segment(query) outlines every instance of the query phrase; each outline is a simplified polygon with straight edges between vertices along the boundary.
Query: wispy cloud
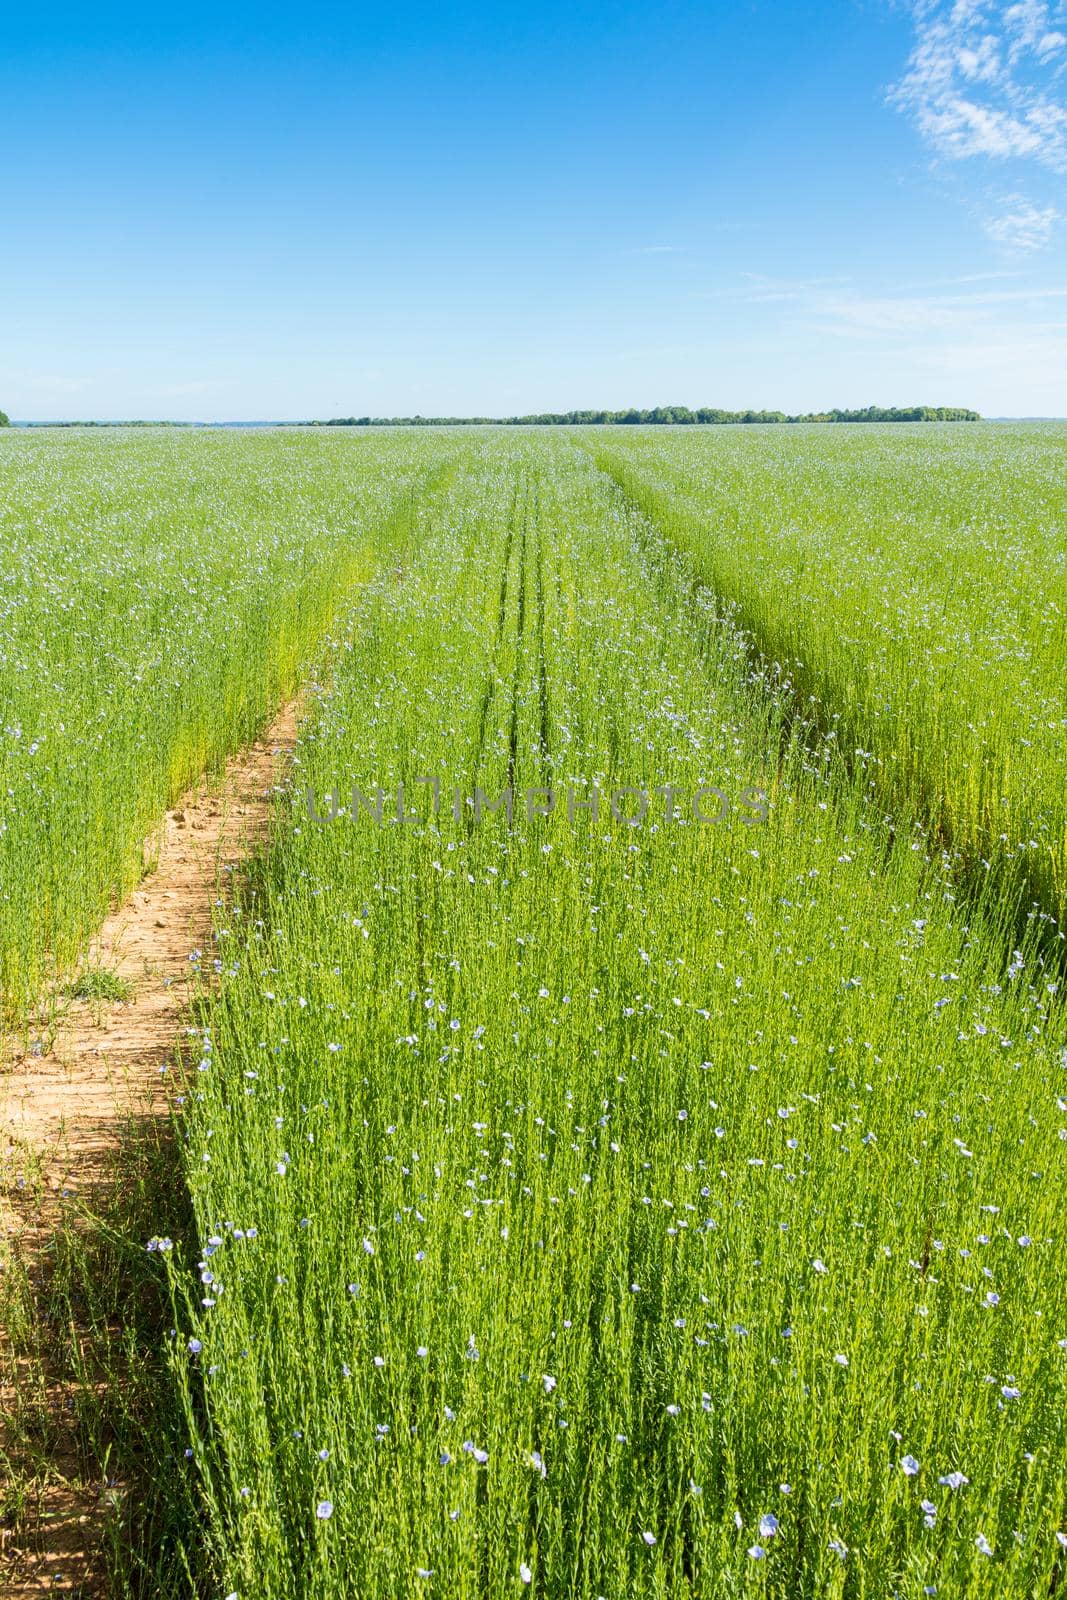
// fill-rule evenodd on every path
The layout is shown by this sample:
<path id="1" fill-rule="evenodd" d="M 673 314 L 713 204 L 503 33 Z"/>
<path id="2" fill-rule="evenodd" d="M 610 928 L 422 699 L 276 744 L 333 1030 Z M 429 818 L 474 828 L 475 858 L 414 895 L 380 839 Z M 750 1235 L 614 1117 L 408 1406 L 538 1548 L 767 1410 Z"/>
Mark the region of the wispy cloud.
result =
<path id="1" fill-rule="evenodd" d="M 921 284 L 917 287 L 947 287 L 1017 277 L 1022 275 L 1023 268 L 1012 267 L 958 275 Z"/>
<path id="2" fill-rule="evenodd" d="M 810 309 L 827 331 L 846 335 L 895 334 L 910 332 L 953 332 L 974 334 L 1021 315 L 1026 323 L 1046 309 L 1046 302 L 1067 300 L 1067 287 L 1033 291 L 1006 291 L 950 295 L 846 295 L 813 300 Z"/>
<path id="3" fill-rule="evenodd" d="M 903 76 L 888 92 L 889 102 L 907 113 L 937 158 L 954 163 L 980 159 L 1014 169 L 1016 175 L 1029 168 L 1031 183 L 1039 172 L 1067 174 L 1067 109 L 1062 88 L 1067 65 L 1067 0 L 1014 0 L 918 0 L 914 7 L 916 41 Z M 1056 206 L 1015 191 L 1004 197 L 995 213 L 983 207 L 982 226 L 996 243 L 1027 253 L 1048 246 L 1061 215 Z"/>
<path id="4" fill-rule="evenodd" d="M 701 299 L 726 299 L 752 306 L 780 305 L 793 327 L 815 327 L 820 333 L 848 338 L 873 337 L 879 342 L 904 334 L 941 333 L 983 338 L 1006 325 L 1034 330 L 1046 326 L 1048 314 L 1058 312 L 1067 300 L 1067 284 L 1036 287 L 992 287 L 996 282 L 1016 275 L 1008 272 L 967 275 L 927 287 L 934 292 L 920 292 L 912 285 L 879 294 L 863 291 L 849 278 L 819 278 L 777 281 L 749 275 L 743 284 L 706 293 Z"/>
<path id="5" fill-rule="evenodd" d="M 1063 218 L 1054 205 L 1038 206 L 1021 194 L 1013 194 L 1005 198 L 1006 209 L 999 215 L 988 217 L 984 223 L 986 234 L 996 242 L 1017 250 L 1029 252 L 1046 247 L 1049 243 L 1056 223 Z"/>
<path id="6" fill-rule="evenodd" d="M 1062 2 L 1054 7 L 1043 0 L 1024 0 L 1005 6 L 978 0 L 922 0 L 916 8 L 917 40 L 903 77 L 889 92 L 890 100 L 912 116 L 919 130 L 941 156 L 956 160 L 977 157 L 1031 159 L 1057 172 L 1067 171 L 1067 109 L 1059 93 L 1059 80 L 1067 55 L 1067 7 Z"/>

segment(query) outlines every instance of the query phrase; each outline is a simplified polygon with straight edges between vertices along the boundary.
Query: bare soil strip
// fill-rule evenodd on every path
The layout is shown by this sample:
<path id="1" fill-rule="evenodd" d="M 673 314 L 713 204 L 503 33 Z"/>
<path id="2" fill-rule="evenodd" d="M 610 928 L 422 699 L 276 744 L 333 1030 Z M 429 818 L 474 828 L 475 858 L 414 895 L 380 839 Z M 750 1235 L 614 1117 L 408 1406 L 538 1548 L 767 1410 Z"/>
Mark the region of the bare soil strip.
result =
<path id="1" fill-rule="evenodd" d="M 167 1110 L 165 1065 L 172 1062 L 195 971 L 189 955 L 199 949 L 210 972 L 212 909 L 227 875 L 266 834 L 273 788 L 296 741 L 299 701 L 287 705 L 259 740 L 230 760 L 219 783 L 196 785 L 168 813 L 145 850 L 157 863 L 124 905 L 105 919 L 88 954 L 84 969 L 105 968 L 130 986 L 127 1001 L 72 1000 L 56 1021 L 43 1016 L 29 1030 L 30 1048 L 0 1068 L 0 1272 L 26 1272 L 31 1294 L 48 1270 L 48 1252 L 67 1195 L 93 1199 L 107 1183 L 119 1145 L 137 1119 L 158 1116 Z M 45 1412 L 48 1464 L 13 1517 L 9 1492 L 0 1497 L 0 1600 L 52 1592 L 99 1594 L 101 1532 L 116 1486 L 87 1480 L 79 1464 L 70 1385 L 13 1354 L 9 1333 L 0 1325 L 0 1477 L 6 1453 L 16 1451 L 14 1419 L 25 1410 L 30 1390 Z"/>

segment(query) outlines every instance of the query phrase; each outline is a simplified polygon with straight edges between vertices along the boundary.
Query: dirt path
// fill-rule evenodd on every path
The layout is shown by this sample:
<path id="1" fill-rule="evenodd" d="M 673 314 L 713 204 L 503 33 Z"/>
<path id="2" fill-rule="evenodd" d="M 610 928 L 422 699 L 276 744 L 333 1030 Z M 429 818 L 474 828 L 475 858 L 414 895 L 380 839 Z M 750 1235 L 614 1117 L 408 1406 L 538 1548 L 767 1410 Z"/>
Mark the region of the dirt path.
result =
<path id="1" fill-rule="evenodd" d="M 71 1001 L 52 1038 L 44 1022 L 29 1051 L 0 1066 L 0 1268 L 25 1270 L 31 1288 L 47 1267 L 48 1246 L 66 1193 L 89 1197 L 108 1181 L 112 1158 L 133 1117 L 158 1115 L 167 1108 L 161 1067 L 172 1060 L 192 977 L 191 952 L 200 948 L 210 971 L 212 909 L 226 868 L 238 864 L 267 829 L 271 791 L 297 738 L 298 702 L 288 704 L 260 740 L 231 760 L 220 783 L 192 788 L 165 817 L 158 840 L 158 863 L 121 908 L 107 917 L 93 943 L 85 967 L 105 967 L 129 984 L 131 997 L 125 1002 Z M 0 1329 L 0 1355 L 8 1342 L 8 1359 L 0 1362 L 0 1477 L 4 1474 L 4 1450 L 16 1450 L 13 1425 L 31 1385 L 45 1401 L 51 1440 L 49 1468 L 15 1518 L 0 1500 L 0 1600 L 51 1592 L 96 1593 L 98 1531 L 107 1512 L 107 1485 L 80 1481 L 70 1395 L 64 1384 L 28 1367 Z"/>

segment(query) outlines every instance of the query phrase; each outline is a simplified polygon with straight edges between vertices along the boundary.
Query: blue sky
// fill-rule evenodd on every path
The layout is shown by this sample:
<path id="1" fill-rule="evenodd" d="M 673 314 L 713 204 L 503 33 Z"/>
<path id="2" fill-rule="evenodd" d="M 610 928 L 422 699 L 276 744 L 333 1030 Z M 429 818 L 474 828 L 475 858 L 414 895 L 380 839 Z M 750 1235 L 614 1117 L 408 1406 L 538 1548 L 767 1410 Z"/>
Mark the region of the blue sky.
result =
<path id="1" fill-rule="evenodd" d="M 901 0 L 549 3 L 534 8 L 464 4 L 177 7 L 0 7 L 0 405 L 15 418 L 113 417 L 286 418 L 356 414 L 463 414 L 672 403 L 807 409 L 873 403 L 971 403 L 987 414 L 1067 414 L 1067 0 L 903 4 Z"/>

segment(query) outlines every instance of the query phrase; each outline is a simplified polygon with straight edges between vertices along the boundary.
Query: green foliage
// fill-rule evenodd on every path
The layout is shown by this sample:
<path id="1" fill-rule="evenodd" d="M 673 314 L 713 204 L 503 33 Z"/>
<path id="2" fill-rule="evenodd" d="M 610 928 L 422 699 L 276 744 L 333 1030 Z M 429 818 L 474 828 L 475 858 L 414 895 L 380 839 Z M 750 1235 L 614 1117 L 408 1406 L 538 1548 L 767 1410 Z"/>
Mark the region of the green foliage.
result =
<path id="1" fill-rule="evenodd" d="M 72 998 L 89 1001 L 126 1002 L 133 995 L 133 987 L 129 982 L 111 969 L 100 967 L 89 967 L 66 990 Z"/>
<path id="2" fill-rule="evenodd" d="M 704 407 L 694 410 L 684 406 L 661 406 L 653 409 L 603 410 L 575 410 L 564 413 L 545 413 L 503 418 L 473 417 L 422 417 L 386 418 L 358 417 L 334 418 L 315 426 L 382 426 L 549 425 L 631 425 L 754 424 L 823 422 L 934 422 L 980 420 L 979 413 L 965 408 L 918 406 L 902 408 L 873 406 L 857 410 L 834 409 L 830 412 L 788 415 L 780 411 L 756 410 L 734 411 Z"/>
<path id="3" fill-rule="evenodd" d="M 103 1181 L 92 1186 L 92 1197 L 65 1192 L 57 1225 L 55 1196 L 38 1176 L 24 1186 L 25 1154 L 0 1150 L 0 1187 L 5 1207 L 0 1253 L 0 1380 L 5 1398 L 0 1444 L 0 1510 L 9 1551 L 55 1550 L 57 1521 L 78 1516 L 96 1582 L 85 1586 L 97 1592 L 106 1573 L 106 1593 L 118 1600 L 184 1600 L 194 1589 L 181 1552 L 197 1507 L 186 1475 L 181 1414 L 166 1379 L 164 1341 L 169 1309 L 165 1287 L 143 1242 L 154 1229 L 178 1235 L 187 1227 L 186 1197 L 174 1180 L 175 1155 L 165 1128 L 153 1121 L 128 1127 Z M 47 1564 L 47 1581 L 70 1584 L 69 1558 L 60 1555 Z M 47 1253 L 38 1249 L 47 1233 Z"/>
<path id="4" fill-rule="evenodd" d="M 1063 429 L 810 429 L 648 433 L 18 435 L 0 454 L 0 947 L 16 980 L 80 942 L 174 788 L 260 727 L 279 695 L 315 666 L 310 712 L 265 855 L 217 918 L 218 982 L 191 1011 L 171 1184 L 156 1176 L 90 1258 L 64 1235 L 55 1327 L 93 1320 L 93 1341 L 72 1344 L 95 1459 L 148 1480 L 114 1539 L 115 1590 L 337 1600 L 364 1595 L 719 1600 L 893 1600 L 934 1591 L 968 1600 L 1026 1600 L 1063 1591 L 1067 1405 L 1062 1296 L 1065 1014 L 1048 910 L 1022 918 L 1017 862 L 1057 862 L 1062 835 Z M 305 797 L 383 789 L 384 816 L 311 821 Z M 768 796 L 765 822 L 734 804 L 720 823 L 699 824 L 686 799 L 706 787 Z M 648 789 L 650 812 L 637 826 L 586 805 L 593 790 Z M 476 789 L 519 796 L 513 820 L 468 804 Z M 557 795 L 547 817 L 525 810 L 531 787 Z M 24 1347 L 34 1324 L 23 1294 L 11 1301 Z M 8 1500 L 33 1490 L 20 1464 Z"/>
<path id="5" fill-rule="evenodd" d="M 293 690 L 343 596 L 377 569 L 376 543 L 408 518 L 410 490 L 451 452 L 447 438 L 398 434 L 378 444 L 372 457 L 344 436 L 166 433 L 32 434 L 21 429 L 2 436 L 0 470 L 0 1015 L 33 1001 L 45 976 L 69 971 L 112 901 L 134 887 L 144 867 L 144 843 L 164 809 L 185 787 L 255 735 L 281 700 Z"/>
<path id="6" fill-rule="evenodd" d="M 10 420 L 6 413 L 0 410 L 0 427 L 6 427 L 10 426 Z"/>
<path id="7" fill-rule="evenodd" d="M 1033 903 L 1061 921 L 1067 911 L 1067 717 L 1064 705 L 1064 617 L 1067 613 L 1067 431 L 1057 425 L 1019 425 L 954 433 L 817 432 L 775 437 L 721 436 L 713 449 L 698 435 L 596 440 L 596 457 L 638 506 L 694 561 L 701 579 L 732 603 L 764 668 L 791 688 L 801 715 L 815 718 L 870 775 L 887 810 L 919 816 L 932 842 L 956 852 L 973 879 L 994 876 L 1023 916 Z"/>
<path id="8" fill-rule="evenodd" d="M 336 638 L 328 688 L 301 744 L 283 824 L 250 899 L 217 930 L 228 959 L 180 1123 L 197 1225 L 196 1272 L 174 1268 L 173 1380 L 185 1406 L 210 1593 L 274 1596 L 481 1595 L 597 1596 L 891 1596 L 938 1592 L 1011 1600 L 1056 1590 L 1067 1409 L 1056 1302 L 1065 1177 L 1056 1093 L 1064 1014 L 1028 939 L 1012 961 L 996 899 L 960 918 L 950 869 L 839 755 L 836 740 L 796 731 L 788 694 L 752 672 L 746 641 L 692 568 L 581 449 L 568 442 L 502 437 L 471 443 L 454 484 L 420 506 L 411 563 L 367 586 Z M 453 815 L 450 790 L 573 786 L 579 800 L 599 786 L 766 788 L 770 820 L 702 826 L 658 807 L 639 828 L 558 804 L 549 817 Z M 418 821 L 309 821 L 304 792 L 401 784 Z M 441 775 L 440 814 L 418 779 Z"/>

